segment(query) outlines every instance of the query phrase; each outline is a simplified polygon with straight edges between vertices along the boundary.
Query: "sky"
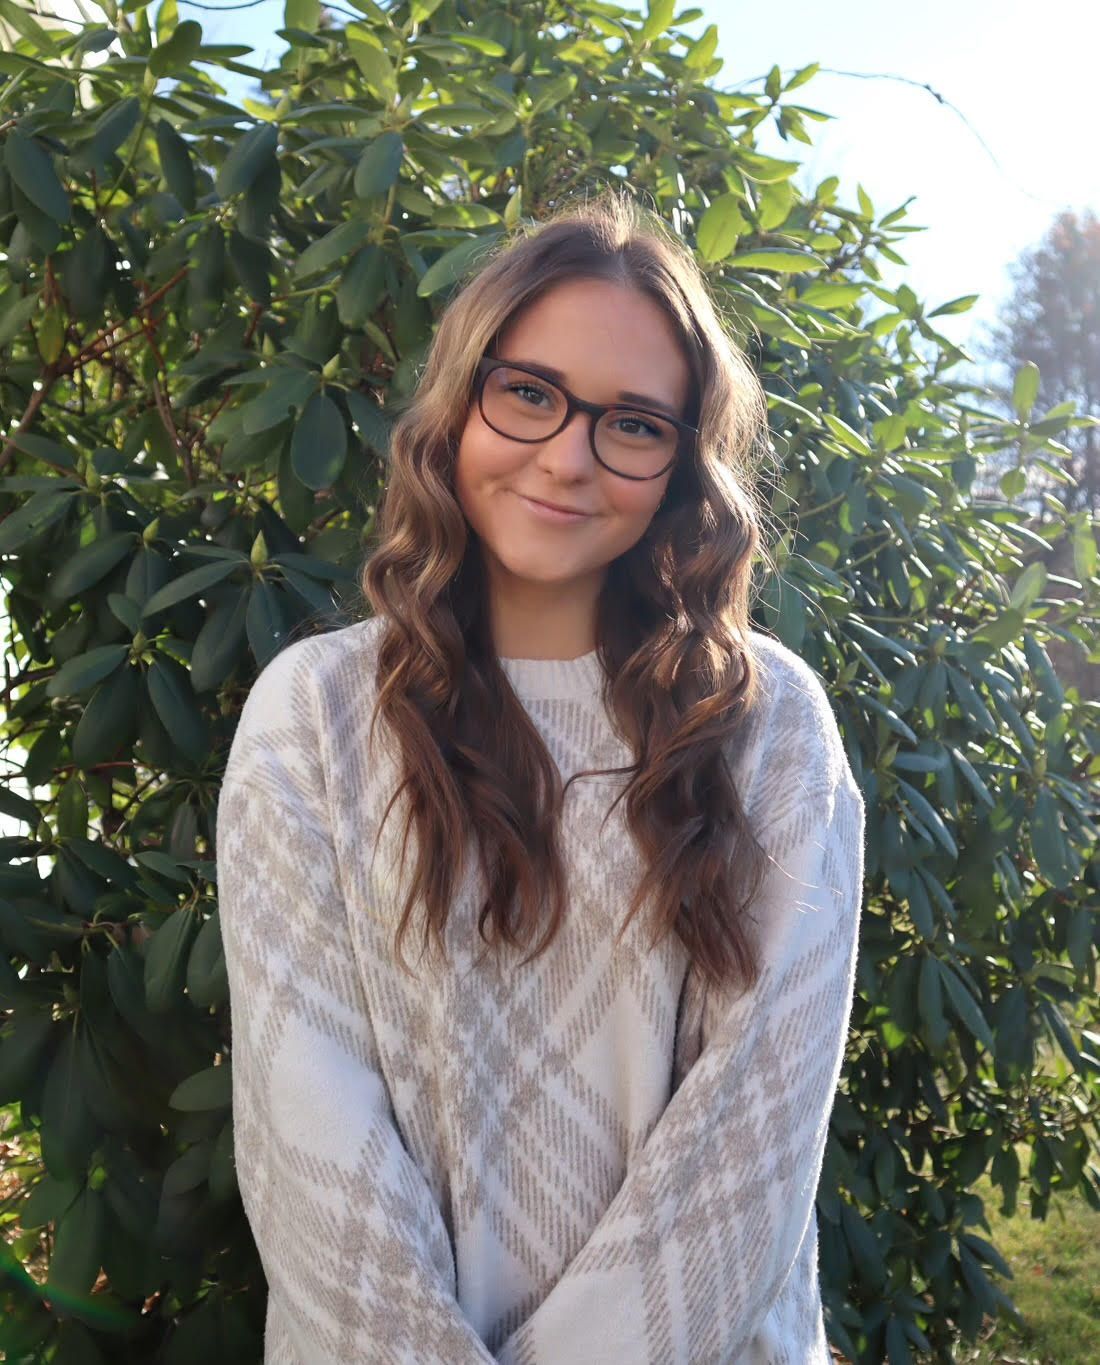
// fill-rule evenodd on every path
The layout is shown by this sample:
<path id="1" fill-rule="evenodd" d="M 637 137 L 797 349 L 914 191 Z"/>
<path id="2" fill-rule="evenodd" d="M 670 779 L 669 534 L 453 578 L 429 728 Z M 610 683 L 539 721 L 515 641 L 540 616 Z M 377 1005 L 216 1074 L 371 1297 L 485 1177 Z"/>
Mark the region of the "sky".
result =
<path id="1" fill-rule="evenodd" d="M 815 145 L 783 142 L 771 126 L 760 136 L 760 149 L 804 162 L 794 182 L 805 191 L 831 174 L 840 176 L 840 202 L 855 204 L 856 183 L 863 184 L 879 217 L 915 195 L 905 222 L 928 228 L 893 248 L 907 259 L 905 268 L 882 262 L 886 284 L 908 283 L 932 306 L 968 293 L 981 295 L 971 312 L 940 320 L 943 333 L 966 347 L 985 335 L 1011 285 L 1006 268 L 1026 248 L 1039 242 L 1059 210 L 1100 211 L 1100 156 L 1096 148 L 1095 63 L 1100 21 L 1088 0 L 936 0 L 835 0 L 785 0 L 780 8 L 737 0 L 701 0 L 702 17 L 683 28 L 692 34 L 716 23 L 723 68 L 712 81 L 721 88 L 748 89 L 776 63 L 787 75 L 814 61 L 824 69 L 797 92 L 796 101 L 835 116 L 831 122 L 809 124 Z M 261 64 L 282 50 L 283 0 L 267 0 L 251 9 L 216 13 L 179 1 L 180 15 L 198 19 L 210 41 L 249 43 Z"/>

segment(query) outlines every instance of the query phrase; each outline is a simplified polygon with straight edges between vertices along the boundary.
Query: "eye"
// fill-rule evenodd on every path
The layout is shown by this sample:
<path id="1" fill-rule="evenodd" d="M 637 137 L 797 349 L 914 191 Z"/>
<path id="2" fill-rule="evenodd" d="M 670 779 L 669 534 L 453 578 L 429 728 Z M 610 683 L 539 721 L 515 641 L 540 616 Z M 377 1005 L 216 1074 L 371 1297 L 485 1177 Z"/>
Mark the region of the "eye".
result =
<path id="1" fill-rule="evenodd" d="M 508 392 L 521 395 L 533 394 L 543 398 L 550 399 L 550 395 L 546 391 L 535 384 L 527 382 L 518 382 L 513 384 L 508 385 Z M 537 401 L 533 404 L 538 405 Z"/>
<path id="2" fill-rule="evenodd" d="M 633 436 L 641 435 L 655 437 L 662 435 L 662 429 L 658 427 L 638 414 L 626 413 L 615 418 L 615 425 L 626 424 L 622 429 L 624 435 Z"/>

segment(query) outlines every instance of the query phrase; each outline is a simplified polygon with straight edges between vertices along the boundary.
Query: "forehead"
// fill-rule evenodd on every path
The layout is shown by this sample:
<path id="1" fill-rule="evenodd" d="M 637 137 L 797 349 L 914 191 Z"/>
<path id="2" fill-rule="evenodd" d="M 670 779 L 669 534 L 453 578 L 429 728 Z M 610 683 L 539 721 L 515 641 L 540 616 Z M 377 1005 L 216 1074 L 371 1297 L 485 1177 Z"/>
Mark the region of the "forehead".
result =
<path id="1" fill-rule="evenodd" d="M 583 279 L 557 283 L 515 315 L 502 331 L 496 354 L 518 361 L 525 360 L 558 370 L 566 386 L 590 401 L 614 402 L 620 392 L 630 391 L 649 396 L 676 412 L 683 410 L 691 388 L 691 373 L 672 320 L 656 301 L 635 287 L 602 280 Z"/>

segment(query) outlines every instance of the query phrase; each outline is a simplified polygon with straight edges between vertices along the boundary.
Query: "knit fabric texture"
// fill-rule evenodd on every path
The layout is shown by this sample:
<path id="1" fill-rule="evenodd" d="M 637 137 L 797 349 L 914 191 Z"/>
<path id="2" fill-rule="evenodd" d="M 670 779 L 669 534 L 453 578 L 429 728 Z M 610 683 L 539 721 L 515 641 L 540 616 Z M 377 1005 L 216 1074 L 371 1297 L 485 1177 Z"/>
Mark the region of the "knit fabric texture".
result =
<path id="1" fill-rule="evenodd" d="M 392 943 L 413 861 L 401 869 L 402 799 L 379 830 L 400 771 L 382 726 L 368 739 L 380 618 L 290 643 L 261 671 L 244 704 L 221 788 L 216 826 L 219 914 L 230 988 L 235 1165 L 243 1203 L 268 1280 L 265 1365 L 466 1365 L 828 1365 L 819 1282 L 815 1196 L 851 1008 L 863 878 L 864 806 L 826 693 L 814 670 L 778 641 L 752 632 L 762 690 L 730 761 L 747 817 L 770 862 L 748 924 L 763 971 L 751 991 L 707 989 L 675 935 L 651 951 L 644 907 L 615 945 L 642 864 L 619 804 L 602 824 L 625 776 L 580 777 L 565 793 L 561 844 L 570 888 L 568 916 L 549 950 L 522 968 L 518 951 L 498 963 L 477 932 L 481 885 L 472 851 L 446 924 L 447 963 L 421 956 L 419 920 L 403 942 L 408 973 L 396 961 Z M 595 652 L 572 660 L 501 659 L 502 667 L 565 778 L 580 769 L 630 764 L 601 701 L 602 670 Z"/>

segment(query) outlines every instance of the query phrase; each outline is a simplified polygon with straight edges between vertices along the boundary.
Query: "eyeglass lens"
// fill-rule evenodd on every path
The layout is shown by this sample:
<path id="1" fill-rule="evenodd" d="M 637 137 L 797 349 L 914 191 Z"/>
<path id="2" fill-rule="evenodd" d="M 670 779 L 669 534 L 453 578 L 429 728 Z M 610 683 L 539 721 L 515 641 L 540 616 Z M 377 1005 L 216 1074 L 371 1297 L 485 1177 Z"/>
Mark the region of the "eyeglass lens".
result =
<path id="1" fill-rule="evenodd" d="M 515 439 L 533 441 L 556 432 L 562 425 L 567 405 L 566 397 L 553 382 L 501 365 L 488 373 L 482 392 L 482 410 L 486 421 L 501 434 Z M 643 477 L 661 472 L 677 452 L 678 428 L 654 415 L 622 407 L 606 412 L 596 423 L 595 440 L 600 459 L 616 472 Z"/>

